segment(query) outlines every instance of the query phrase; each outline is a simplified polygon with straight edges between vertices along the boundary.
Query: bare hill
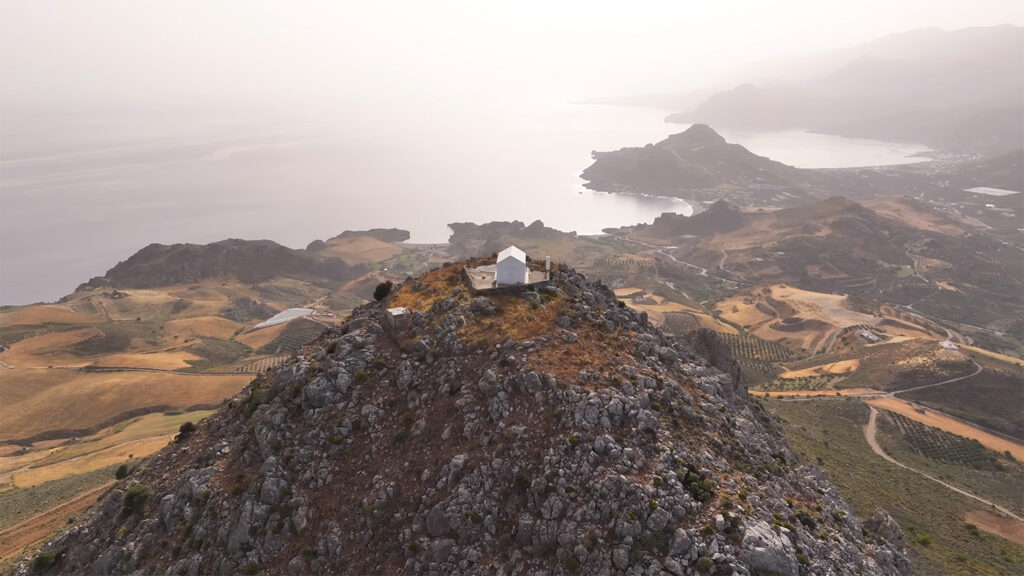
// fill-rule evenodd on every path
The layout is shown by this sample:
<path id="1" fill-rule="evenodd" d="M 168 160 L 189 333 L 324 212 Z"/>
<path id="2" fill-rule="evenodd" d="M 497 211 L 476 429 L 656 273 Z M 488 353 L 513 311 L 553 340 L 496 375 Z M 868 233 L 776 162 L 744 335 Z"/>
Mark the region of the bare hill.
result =
<path id="1" fill-rule="evenodd" d="M 256 380 L 246 391 L 103 495 L 86 523 L 67 529 L 17 571 L 57 573 L 450 573 L 639 573 L 908 574 L 901 532 L 883 511 L 862 525 L 815 467 L 802 466 L 779 433 L 779 424 L 747 396 L 737 365 L 713 333 L 699 332 L 689 340 L 672 339 L 651 326 L 644 315 L 618 305 L 613 292 L 564 267 L 538 292 L 472 297 L 461 285 L 459 264 L 398 285 L 389 301 L 360 307 L 346 325 L 330 331 L 286 365 Z M 399 304 L 412 311 L 407 329 L 389 330 L 384 307 Z"/>

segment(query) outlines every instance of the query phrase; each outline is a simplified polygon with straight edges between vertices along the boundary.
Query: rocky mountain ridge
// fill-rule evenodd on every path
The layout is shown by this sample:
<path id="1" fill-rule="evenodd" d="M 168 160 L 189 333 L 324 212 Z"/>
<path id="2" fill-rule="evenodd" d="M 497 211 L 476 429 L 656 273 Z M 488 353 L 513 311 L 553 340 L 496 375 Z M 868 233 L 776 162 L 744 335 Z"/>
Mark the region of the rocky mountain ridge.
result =
<path id="1" fill-rule="evenodd" d="M 610 290 L 563 266 L 538 290 L 474 296 L 462 286 L 462 264 L 452 264 L 397 286 L 387 301 L 359 307 L 344 326 L 328 331 L 287 364 L 259 378 L 212 417 L 181 433 L 177 442 L 134 470 L 101 498 L 89 520 L 68 529 L 17 568 L 19 573 L 302 574 L 308 573 L 589 574 L 908 574 L 900 530 L 883 511 L 862 525 L 816 468 L 800 464 L 761 405 L 746 395 L 740 370 L 719 338 L 706 330 L 678 340 L 651 326 L 645 315 L 621 306 Z M 408 325 L 389 328 L 387 305 L 410 309 Z"/>
<path id="2" fill-rule="evenodd" d="M 108 270 L 104 276 L 93 278 L 78 288 L 109 286 L 124 288 L 150 288 L 198 281 L 219 276 L 233 276 L 246 283 L 260 282 L 284 275 L 319 278 L 337 281 L 352 279 L 364 271 L 361 267 L 349 265 L 337 258 L 318 258 L 305 250 L 295 250 L 268 240 L 251 240 L 229 239 L 203 245 L 191 244 L 150 244 Z"/>

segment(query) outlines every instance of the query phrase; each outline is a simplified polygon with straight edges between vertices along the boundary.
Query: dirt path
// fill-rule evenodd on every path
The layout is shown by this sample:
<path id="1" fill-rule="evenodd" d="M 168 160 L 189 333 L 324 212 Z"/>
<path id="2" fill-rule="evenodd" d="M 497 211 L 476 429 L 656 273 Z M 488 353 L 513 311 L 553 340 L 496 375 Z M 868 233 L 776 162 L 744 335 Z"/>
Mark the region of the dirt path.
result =
<path id="1" fill-rule="evenodd" d="M 972 359 L 971 362 L 975 365 L 976 370 L 970 374 L 945 380 L 940 382 L 909 388 L 892 392 L 890 395 L 895 396 L 905 393 L 929 388 L 959 381 L 978 375 L 983 371 L 983 367 Z"/>
<path id="2" fill-rule="evenodd" d="M 81 494 L 75 498 L 0 531 L 0 561 L 19 555 L 27 548 L 36 544 L 50 534 L 65 525 L 68 517 L 76 515 L 97 501 L 104 491 L 116 482 L 112 481 L 97 488 Z"/>
<path id="3" fill-rule="evenodd" d="M 1024 446 L 1019 443 L 992 433 L 974 424 L 956 419 L 942 412 L 897 398 L 889 396 L 872 398 L 865 401 L 874 407 L 896 413 L 918 422 L 962 437 L 976 440 L 985 447 L 1000 453 L 1008 451 L 1018 460 L 1024 460 Z"/>
<path id="4" fill-rule="evenodd" d="M 964 519 L 965 522 L 974 524 L 984 531 L 997 535 L 1024 546 L 1024 522 L 998 515 L 986 510 L 975 510 L 966 512 Z"/>
<path id="5" fill-rule="evenodd" d="M 915 473 L 924 477 L 953 491 L 982 503 L 987 506 L 1019 521 L 1024 522 L 1024 518 L 1015 514 L 1007 509 L 992 502 L 975 495 L 916 469 L 910 467 L 897 461 L 886 453 L 877 442 L 877 418 L 878 412 L 875 407 L 869 405 L 870 411 L 869 421 L 864 427 L 864 435 L 867 442 L 873 451 L 887 461 L 899 467 Z"/>

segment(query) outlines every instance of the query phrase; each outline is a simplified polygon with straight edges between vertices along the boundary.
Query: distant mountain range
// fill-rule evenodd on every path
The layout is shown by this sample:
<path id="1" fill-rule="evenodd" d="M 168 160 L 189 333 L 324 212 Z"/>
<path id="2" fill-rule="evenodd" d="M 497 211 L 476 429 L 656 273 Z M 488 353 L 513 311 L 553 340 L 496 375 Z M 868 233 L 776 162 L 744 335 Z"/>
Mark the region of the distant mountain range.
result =
<path id="1" fill-rule="evenodd" d="M 668 121 L 683 123 L 707 123 L 722 127 L 751 130 L 804 129 L 846 136 L 917 142 L 945 150 L 998 154 L 1024 147 L 1024 27 L 1007 25 L 951 31 L 928 29 L 893 35 L 845 51 L 836 51 L 817 57 L 792 58 L 792 65 L 783 73 L 777 60 L 767 67 L 777 69 L 782 80 L 764 79 L 714 94 L 689 111 L 669 115 Z M 800 76 L 799 69 L 807 70 L 807 76 Z"/>

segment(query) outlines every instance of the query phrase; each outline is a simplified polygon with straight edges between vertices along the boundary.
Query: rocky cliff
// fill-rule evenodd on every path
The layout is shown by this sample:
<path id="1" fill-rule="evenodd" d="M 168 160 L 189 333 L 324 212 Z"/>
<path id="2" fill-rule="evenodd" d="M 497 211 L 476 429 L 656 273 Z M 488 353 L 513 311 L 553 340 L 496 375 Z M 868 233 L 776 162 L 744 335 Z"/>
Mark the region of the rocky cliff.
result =
<path id="1" fill-rule="evenodd" d="M 563 266 L 555 271 L 552 281 L 536 291 L 474 296 L 463 287 L 460 265 L 451 265 L 397 286 L 387 301 L 357 308 L 346 325 L 326 332 L 288 364 L 255 380 L 244 392 L 105 493 L 86 522 L 68 529 L 18 566 L 19 573 L 74 574 L 365 574 L 369 573 L 500 574 L 907 574 L 900 532 L 882 511 L 871 520 L 877 534 L 866 530 L 817 469 L 800 463 L 779 434 L 773 418 L 745 393 L 737 366 L 714 335 L 698 334 L 688 341 L 673 339 L 650 325 L 644 315 L 621 306 L 610 290 Z M 402 305 L 411 311 L 408 323 L 390 328 L 385 307 Z"/>

